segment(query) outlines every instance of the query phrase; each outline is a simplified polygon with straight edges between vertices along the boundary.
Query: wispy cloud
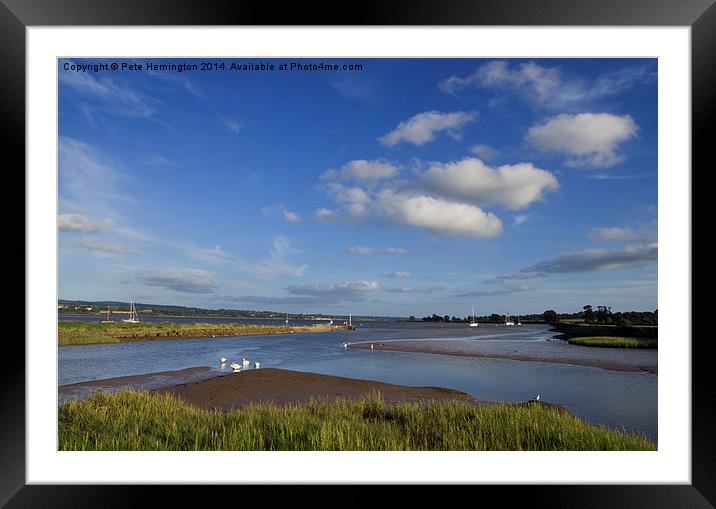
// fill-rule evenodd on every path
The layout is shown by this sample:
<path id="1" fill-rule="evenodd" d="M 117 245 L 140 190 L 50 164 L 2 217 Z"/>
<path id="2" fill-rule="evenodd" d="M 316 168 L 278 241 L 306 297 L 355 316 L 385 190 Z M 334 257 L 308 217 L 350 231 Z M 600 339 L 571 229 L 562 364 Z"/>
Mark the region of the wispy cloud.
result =
<path id="1" fill-rule="evenodd" d="M 286 286 L 286 290 L 293 295 L 300 295 L 318 297 L 324 299 L 332 299 L 338 301 L 360 301 L 365 300 L 368 295 L 380 289 L 380 284 L 374 281 L 361 280 L 361 281 L 327 284 L 297 285 Z"/>
<path id="2" fill-rule="evenodd" d="M 590 236 L 592 239 L 602 241 L 629 240 L 633 239 L 637 236 L 633 229 L 625 227 L 604 227 L 600 228 L 594 228 Z"/>
<path id="3" fill-rule="evenodd" d="M 381 275 L 382 278 L 397 278 L 404 279 L 409 278 L 411 277 L 411 273 L 406 271 L 398 271 L 394 272 L 383 272 Z"/>
<path id="4" fill-rule="evenodd" d="M 245 264 L 243 268 L 251 273 L 260 277 L 274 277 L 283 276 L 302 277 L 309 266 L 305 264 L 299 265 L 294 265 L 289 262 L 288 258 L 292 255 L 301 252 L 292 245 L 288 237 L 284 236 L 275 236 L 272 242 L 272 248 L 267 258 L 257 263 L 253 263 Z"/>
<path id="5" fill-rule="evenodd" d="M 261 213 L 265 216 L 269 216 L 275 214 L 279 214 L 287 221 L 295 224 L 301 222 L 301 218 L 299 214 L 293 211 L 288 210 L 283 204 L 277 204 L 261 208 Z"/>
<path id="6" fill-rule="evenodd" d="M 494 148 L 484 144 L 479 144 L 473 146 L 469 149 L 472 153 L 478 155 L 481 159 L 488 160 L 493 159 L 500 155 L 500 151 Z"/>
<path id="7" fill-rule="evenodd" d="M 227 131 L 234 134 L 237 134 L 241 132 L 243 128 L 242 124 L 236 121 L 232 120 L 226 120 L 225 122 L 224 120 L 224 125 Z"/>
<path id="8" fill-rule="evenodd" d="M 141 157 L 141 163 L 147 166 L 164 167 L 171 166 L 175 163 L 168 158 L 160 154 L 146 154 Z"/>
<path id="9" fill-rule="evenodd" d="M 331 87 L 340 95 L 347 98 L 373 103 L 377 101 L 377 96 L 380 89 L 380 83 L 375 79 L 367 76 L 352 74 L 345 74 L 330 82 Z"/>
<path id="10" fill-rule="evenodd" d="M 430 287 L 424 286 L 422 287 L 407 287 L 391 288 L 387 288 L 384 290 L 391 293 L 412 294 L 431 294 L 437 291 L 443 290 L 445 288 L 438 286 Z"/>
<path id="11" fill-rule="evenodd" d="M 101 231 L 112 227 L 114 223 L 111 219 L 106 218 L 102 220 L 94 220 L 80 214 L 60 214 L 58 217 L 58 229 L 62 231 L 66 231 L 90 233 Z"/>
<path id="12" fill-rule="evenodd" d="M 456 95 L 469 88 L 493 89 L 501 93 L 511 91 L 524 100 L 534 105 L 552 109 L 576 109 L 602 99 L 618 95 L 641 84 L 649 83 L 656 79 L 656 61 L 627 67 L 606 73 L 592 80 L 576 79 L 566 75 L 557 67 L 545 67 L 533 62 L 514 64 L 503 60 L 494 60 L 480 66 L 469 76 L 450 76 L 438 84 L 439 90 L 452 95 Z"/>
<path id="13" fill-rule="evenodd" d="M 93 252 L 120 255 L 132 253 L 139 253 L 136 249 L 128 247 L 122 244 L 114 244 L 95 238 L 83 237 L 73 241 L 71 245 Z"/>
<path id="14" fill-rule="evenodd" d="M 460 129 L 465 125 L 475 120 L 478 112 L 457 112 L 445 113 L 437 111 L 431 111 L 418 114 L 405 121 L 399 123 L 394 130 L 378 138 L 379 142 L 386 146 L 393 146 L 403 142 L 420 146 L 433 140 L 437 132 L 445 131 L 454 136 L 459 136 Z"/>
<path id="15" fill-rule="evenodd" d="M 154 286 L 175 291 L 184 293 L 205 294 L 213 293 L 218 286 L 213 276 L 206 271 L 194 269 L 170 269 L 166 270 L 154 270 L 140 271 L 135 274 L 135 278 L 141 283 L 150 286 Z"/>
<path id="16" fill-rule="evenodd" d="M 519 214 L 514 217 L 513 224 L 516 226 L 523 224 L 528 221 L 529 218 L 530 217 L 524 214 Z"/>
<path id="17" fill-rule="evenodd" d="M 96 78 L 89 73 L 66 71 L 60 70 L 59 75 L 61 89 L 65 87 L 75 93 L 83 99 L 90 102 L 93 108 L 107 113 L 134 118 L 147 118 L 153 116 L 157 111 L 158 102 L 154 99 L 141 92 L 132 88 L 125 83 L 120 84 L 107 76 Z"/>
<path id="18" fill-rule="evenodd" d="M 587 249 L 574 253 L 569 253 L 526 267 L 515 273 L 498 276 L 489 281 L 497 283 L 525 279 L 543 277 L 553 274 L 583 273 L 614 270 L 647 265 L 656 262 L 658 258 L 658 243 L 640 243 L 632 244 L 619 248 L 609 249 L 597 248 Z"/>
<path id="19" fill-rule="evenodd" d="M 466 292 L 455 294 L 455 297 L 463 298 L 472 297 L 488 297 L 504 295 L 520 292 L 530 291 L 535 289 L 530 285 L 526 284 L 521 284 L 519 285 L 504 285 L 500 287 L 493 287 L 483 288 Z"/>
<path id="20" fill-rule="evenodd" d="M 349 246 L 347 250 L 350 254 L 366 255 L 383 254 L 393 254 L 404 255 L 408 252 L 404 248 L 400 247 L 384 247 L 354 246 Z"/>

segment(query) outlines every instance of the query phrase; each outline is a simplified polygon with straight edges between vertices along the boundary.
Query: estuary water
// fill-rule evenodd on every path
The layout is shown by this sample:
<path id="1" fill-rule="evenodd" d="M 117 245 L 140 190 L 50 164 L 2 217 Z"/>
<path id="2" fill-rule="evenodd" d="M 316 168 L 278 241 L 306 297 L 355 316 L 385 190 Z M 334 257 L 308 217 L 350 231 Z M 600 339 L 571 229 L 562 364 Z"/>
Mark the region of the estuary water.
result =
<path id="1" fill-rule="evenodd" d="M 564 362 L 564 357 L 592 357 L 613 363 L 657 365 L 657 351 L 579 347 L 552 340 L 554 333 L 545 325 L 526 325 L 510 327 L 483 324 L 475 328 L 460 324 L 389 321 L 356 322 L 357 330 L 319 333 L 302 333 L 279 335 L 167 340 L 98 345 L 66 346 L 58 348 L 58 385 L 117 377 L 208 366 L 217 373 L 222 371 L 219 358 L 228 358 L 224 371 L 229 371 L 229 363 L 246 359 L 260 362 L 262 366 L 373 380 L 402 385 L 448 387 L 466 392 L 478 399 L 509 402 L 529 400 L 539 394 L 541 400 L 562 405 L 589 422 L 642 433 L 657 441 L 657 376 L 654 372 L 607 369 Z M 517 355 L 538 353 L 543 359 L 554 359 L 558 362 L 527 361 L 511 359 L 343 347 L 343 342 L 385 344 L 396 341 L 422 342 L 439 347 L 450 345 L 451 349 L 469 352 L 471 348 L 500 352 L 510 351 Z M 221 323 L 247 321 L 238 319 L 154 318 L 145 321 L 179 321 Z M 60 319 L 102 320 L 102 317 L 61 316 Z M 291 324 L 316 323 L 291 320 Z"/>

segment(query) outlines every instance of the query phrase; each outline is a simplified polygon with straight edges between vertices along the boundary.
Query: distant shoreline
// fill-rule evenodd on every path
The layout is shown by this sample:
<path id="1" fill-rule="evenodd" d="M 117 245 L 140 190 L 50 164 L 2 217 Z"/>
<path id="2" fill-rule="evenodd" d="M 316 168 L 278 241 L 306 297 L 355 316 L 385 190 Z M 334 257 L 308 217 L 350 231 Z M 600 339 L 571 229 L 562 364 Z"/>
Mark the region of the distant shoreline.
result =
<path id="1" fill-rule="evenodd" d="M 516 354 L 485 352 L 466 352 L 445 346 L 434 344 L 430 345 L 425 341 L 418 342 L 402 341 L 392 342 L 369 342 L 351 343 L 348 348 L 395 351 L 467 357 L 502 359 L 521 361 L 565 364 L 585 366 L 617 371 L 658 373 L 657 365 L 641 365 L 613 362 L 601 359 L 567 358 L 559 358 Z"/>
<path id="2" fill-rule="evenodd" d="M 98 344 L 174 339 L 189 339 L 226 337 L 302 333 L 310 333 L 353 330 L 350 326 L 321 324 L 305 325 L 258 325 L 234 323 L 219 323 L 215 324 L 205 323 L 148 322 L 130 323 L 115 321 L 108 323 L 92 321 L 88 322 L 76 321 L 58 321 L 58 346 Z"/>

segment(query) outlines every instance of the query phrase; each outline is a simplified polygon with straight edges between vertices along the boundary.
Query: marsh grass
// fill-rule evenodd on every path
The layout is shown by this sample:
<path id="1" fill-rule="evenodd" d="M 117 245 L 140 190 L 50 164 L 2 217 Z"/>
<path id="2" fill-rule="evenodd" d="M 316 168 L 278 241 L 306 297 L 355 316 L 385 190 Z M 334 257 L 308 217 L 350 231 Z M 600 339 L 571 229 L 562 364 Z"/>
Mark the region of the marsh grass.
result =
<path id="1" fill-rule="evenodd" d="M 225 450 L 340 451 L 368 450 L 379 451 L 423 450 L 656 450 L 655 444 L 644 437 L 591 425 L 563 410 L 536 404 L 497 404 L 478 406 L 458 401 L 446 402 L 388 404 L 377 393 L 359 401 L 340 399 L 294 405 L 254 404 L 226 413 L 198 409 L 170 395 L 143 391 L 125 391 L 111 394 L 100 392 L 85 400 L 67 402 L 59 407 L 59 450 Z"/>
<path id="2" fill-rule="evenodd" d="M 654 349 L 658 348 L 658 339 L 654 338 L 613 337 L 607 336 L 587 336 L 583 337 L 575 337 L 568 339 L 568 343 L 582 346 L 601 347 L 624 348 L 647 348 Z"/>
<path id="3" fill-rule="evenodd" d="M 341 326 L 316 325 L 298 326 L 286 326 L 239 324 L 176 323 L 160 322 L 127 323 L 121 322 L 106 323 L 95 322 L 62 321 L 58 323 L 58 342 L 60 346 L 105 343 L 117 343 L 121 342 L 189 338 L 278 334 L 309 332 L 321 332 L 341 329 Z"/>

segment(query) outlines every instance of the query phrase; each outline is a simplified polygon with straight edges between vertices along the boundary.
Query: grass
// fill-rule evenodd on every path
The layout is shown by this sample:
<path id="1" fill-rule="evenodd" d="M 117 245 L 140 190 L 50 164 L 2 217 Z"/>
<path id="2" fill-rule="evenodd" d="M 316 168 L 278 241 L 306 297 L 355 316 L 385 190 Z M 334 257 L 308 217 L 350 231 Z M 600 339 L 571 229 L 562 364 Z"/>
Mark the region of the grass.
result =
<path id="1" fill-rule="evenodd" d="M 607 336 L 586 336 L 584 337 L 573 337 L 568 339 L 568 343 L 577 345 L 595 347 L 628 348 L 641 348 L 658 349 L 658 339 L 654 338 L 613 337 Z"/>
<path id="2" fill-rule="evenodd" d="M 384 451 L 415 450 L 656 450 L 655 444 L 646 438 L 591 425 L 563 410 L 536 404 L 500 404 L 477 406 L 462 402 L 386 404 L 378 394 L 356 402 L 340 399 L 329 401 L 314 401 L 300 405 L 254 404 L 229 413 L 201 410 L 186 403 L 169 394 L 150 393 L 145 391 L 124 391 L 111 394 L 100 392 L 85 400 L 67 402 L 59 407 L 59 450 L 217 450 L 279 450 L 336 451 L 371 450 Z"/>
<path id="3" fill-rule="evenodd" d="M 120 322 L 104 323 L 98 322 L 58 321 L 58 342 L 60 346 L 106 343 L 112 343 L 166 339 L 256 335 L 332 331 L 346 328 L 341 326 L 318 325 L 296 326 L 286 326 L 239 324 L 176 323 L 160 322 L 141 322 L 136 324 Z"/>

